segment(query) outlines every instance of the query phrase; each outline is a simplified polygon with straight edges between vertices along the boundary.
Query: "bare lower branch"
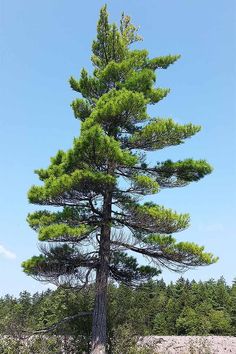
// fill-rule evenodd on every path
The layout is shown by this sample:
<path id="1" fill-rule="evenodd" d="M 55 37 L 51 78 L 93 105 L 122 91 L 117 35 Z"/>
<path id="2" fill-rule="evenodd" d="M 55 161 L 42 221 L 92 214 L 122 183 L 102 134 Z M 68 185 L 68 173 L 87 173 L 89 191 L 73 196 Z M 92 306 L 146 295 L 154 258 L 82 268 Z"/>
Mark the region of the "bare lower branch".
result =
<path id="1" fill-rule="evenodd" d="M 71 316 L 68 316 L 50 326 L 42 329 L 37 330 L 33 332 L 23 331 L 26 332 L 30 335 L 44 334 L 45 333 L 51 332 L 56 329 L 61 325 L 75 319 L 79 317 L 83 317 L 92 315 L 92 311 L 84 311 Z"/>

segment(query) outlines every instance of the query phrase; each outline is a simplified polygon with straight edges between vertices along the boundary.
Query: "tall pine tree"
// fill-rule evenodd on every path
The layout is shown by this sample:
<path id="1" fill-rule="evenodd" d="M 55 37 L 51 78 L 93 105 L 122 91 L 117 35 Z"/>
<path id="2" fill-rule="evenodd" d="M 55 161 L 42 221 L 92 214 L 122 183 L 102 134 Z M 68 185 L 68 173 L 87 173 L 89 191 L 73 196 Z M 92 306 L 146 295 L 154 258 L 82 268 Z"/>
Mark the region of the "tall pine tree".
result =
<path id="1" fill-rule="evenodd" d="M 209 174 L 212 169 L 206 161 L 189 159 L 175 162 L 169 160 L 151 165 L 147 164 L 146 153 L 180 144 L 201 130 L 199 126 L 191 124 L 180 125 L 169 119 L 149 117 L 146 106 L 155 104 L 167 96 L 169 89 L 155 87 L 156 70 L 165 69 L 179 59 L 179 55 L 157 57 L 150 59 L 146 50 L 130 49 L 131 44 L 141 39 L 128 16 L 122 15 L 120 26 L 109 24 L 106 5 L 101 10 L 97 28 L 97 37 L 92 46 L 92 62 L 94 70 L 91 76 L 84 68 L 78 81 L 71 76 L 70 82 L 71 88 L 83 96 L 73 101 L 72 106 L 76 118 L 81 120 L 81 135 L 74 139 L 72 148 L 66 152 L 59 150 L 47 169 L 35 170 L 44 185 L 32 186 L 28 193 L 29 201 L 34 204 L 60 207 L 59 211 L 42 210 L 28 214 L 28 223 L 38 234 L 39 241 L 46 242 L 46 246 L 41 246 L 41 254 L 23 262 L 24 272 L 40 280 L 66 286 L 83 287 L 94 281 L 96 290 L 93 316 L 92 337 L 92 354 L 105 353 L 106 335 L 107 285 L 110 279 L 130 285 L 136 285 L 159 274 L 161 268 L 166 267 L 177 271 L 213 263 L 217 260 L 209 253 L 204 253 L 204 248 L 190 242 L 178 242 L 171 234 L 186 229 L 189 225 L 189 214 L 181 214 L 154 203 L 141 201 L 142 197 L 160 192 L 162 188 L 182 187 Z M 139 265 L 132 253 L 146 256 L 152 262 L 152 266 Z"/>

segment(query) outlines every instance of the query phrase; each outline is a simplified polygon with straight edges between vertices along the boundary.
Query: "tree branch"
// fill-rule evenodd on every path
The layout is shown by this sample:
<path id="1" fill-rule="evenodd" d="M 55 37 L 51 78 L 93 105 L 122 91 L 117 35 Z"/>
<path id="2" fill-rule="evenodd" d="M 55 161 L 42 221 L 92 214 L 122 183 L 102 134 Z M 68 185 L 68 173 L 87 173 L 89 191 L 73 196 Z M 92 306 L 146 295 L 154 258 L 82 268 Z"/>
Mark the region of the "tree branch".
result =
<path id="1" fill-rule="evenodd" d="M 84 312 L 86 311 L 70 316 L 68 316 L 50 326 L 42 329 L 37 330 L 31 333 L 27 331 L 22 331 L 29 334 L 30 335 L 34 335 L 47 333 L 52 331 L 58 328 L 59 326 L 72 320 L 79 317 L 83 317 L 92 315 L 92 311 L 91 311 Z"/>

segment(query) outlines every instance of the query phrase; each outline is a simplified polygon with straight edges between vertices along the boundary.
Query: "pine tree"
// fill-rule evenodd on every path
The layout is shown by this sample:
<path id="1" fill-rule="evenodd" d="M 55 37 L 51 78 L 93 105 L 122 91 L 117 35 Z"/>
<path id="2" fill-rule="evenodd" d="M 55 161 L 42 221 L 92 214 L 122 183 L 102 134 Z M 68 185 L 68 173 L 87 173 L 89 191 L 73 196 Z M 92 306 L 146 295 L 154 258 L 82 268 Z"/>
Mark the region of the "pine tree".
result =
<path id="1" fill-rule="evenodd" d="M 179 55 L 157 57 L 150 59 L 146 50 L 131 49 L 131 45 L 141 39 L 129 17 L 123 14 L 119 26 L 109 23 L 107 10 L 105 5 L 101 10 L 97 28 L 97 36 L 92 45 L 92 55 L 91 59 L 94 69 L 91 76 L 84 68 L 78 81 L 71 76 L 70 83 L 73 90 L 80 93 L 82 97 L 73 101 L 72 106 L 75 117 L 81 120 L 81 135 L 74 139 L 72 148 L 66 152 L 59 150 L 47 169 L 35 170 L 43 184 L 39 186 L 32 186 L 28 194 L 29 201 L 34 204 L 60 207 L 59 211 L 39 210 L 28 215 L 28 223 L 38 234 L 39 241 L 46 242 L 46 246 L 41 246 L 41 254 L 23 262 L 24 271 L 37 279 L 54 283 L 58 285 L 84 287 L 95 280 L 95 299 L 92 330 L 92 354 L 105 353 L 106 338 L 107 287 L 109 279 L 130 285 L 137 285 L 159 274 L 163 266 L 177 271 L 213 263 L 217 260 L 209 253 L 204 253 L 204 248 L 190 242 L 178 242 L 171 234 L 186 229 L 189 225 L 189 214 L 180 214 L 153 203 L 141 201 L 142 197 L 160 192 L 164 188 L 182 187 L 193 181 L 197 181 L 212 171 L 211 167 L 206 161 L 189 159 L 175 162 L 169 160 L 151 165 L 147 163 L 146 156 L 148 152 L 183 143 L 188 138 L 200 131 L 200 127 L 190 123 L 182 125 L 176 123 L 170 118 L 151 118 L 147 112 L 147 106 L 156 104 L 168 95 L 169 89 L 155 88 L 156 70 L 165 69 L 179 59 Z M 140 265 L 132 254 L 136 253 L 145 256 L 152 261 L 152 266 Z"/>

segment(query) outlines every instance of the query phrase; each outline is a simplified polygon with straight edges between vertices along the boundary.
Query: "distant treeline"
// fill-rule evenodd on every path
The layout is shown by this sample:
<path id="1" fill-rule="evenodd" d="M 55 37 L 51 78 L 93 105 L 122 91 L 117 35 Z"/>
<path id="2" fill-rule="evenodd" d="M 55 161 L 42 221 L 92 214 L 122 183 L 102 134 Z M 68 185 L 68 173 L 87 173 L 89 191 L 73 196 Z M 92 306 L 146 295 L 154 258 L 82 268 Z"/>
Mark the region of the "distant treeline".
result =
<path id="1" fill-rule="evenodd" d="M 145 284 L 135 289 L 124 286 L 109 285 L 109 312 L 108 329 L 111 342 L 115 333 L 127 333 L 140 336 L 149 335 L 236 335 L 236 280 L 231 285 L 227 285 L 223 277 L 216 281 L 212 279 L 204 282 L 189 281 L 181 278 L 175 283 L 167 284 L 162 280 Z M 79 313 L 92 311 L 93 305 L 93 287 L 82 291 L 59 289 L 53 291 L 49 290 L 45 292 L 32 295 L 24 290 L 17 298 L 7 295 L 0 299 L 0 334 L 5 335 L 18 336 L 27 333 L 32 333 L 39 330 L 43 330 L 47 333 L 80 337 L 89 343 L 91 327 L 91 316 L 78 317 L 74 316 Z"/>

